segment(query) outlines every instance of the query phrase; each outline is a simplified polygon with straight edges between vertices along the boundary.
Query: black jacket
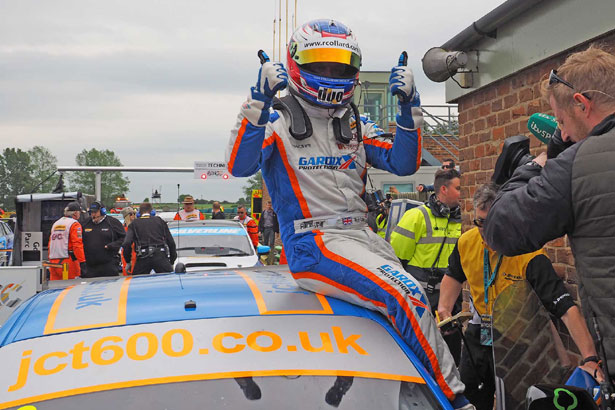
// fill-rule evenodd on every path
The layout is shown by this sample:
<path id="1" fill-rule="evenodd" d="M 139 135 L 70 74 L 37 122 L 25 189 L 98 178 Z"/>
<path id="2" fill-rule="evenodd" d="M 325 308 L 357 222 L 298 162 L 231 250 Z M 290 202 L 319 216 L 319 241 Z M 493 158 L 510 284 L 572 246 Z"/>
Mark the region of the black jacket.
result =
<path id="1" fill-rule="evenodd" d="M 225 219 L 225 215 L 223 211 L 213 212 L 212 210 L 212 219 Z"/>
<path id="2" fill-rule="evenodd" d="M 124 228 L 121 222 L 115 218 L 110 216 L 105 216 L 103 220 L 97 224 L 90 218 L 85 221 L 82 225 L 83 229 L 83 243 L 86 262 L 89 265 L 105 264 L 115 259 L 119 260 L 119 250 L 126 236 Z"/>
<path id="3" fill-rule="evenodd" d="M 279 225 L 277 215 L 273 210 L 272 208 L 273 216 L 273 226 L 274 232 L 279 233 Z M 264 223 L 263 216 L 265 212 L 266 211 L 262 211 L 258 226 L 258 230 L 260 233 L 264 232 L 264 227 L 265 229 Z"/>
<path id="4" fill-rule="evenodd" d="M 593 331 L 591 316 L 596 316 L 604 341 L 609 369 L 613 374 L 615 367 L 615 277 L 615 252 L 613 248 L 615 241 L 615 115 L 610 115 L 593 129 L 588 137 L 565 150 L 556 158 L 548 160 L 544 168 L 533 165 L 525 165 L 517 169 L 510 180 L 504 184 L 489 212 L 484 229 L 486 241 L 496 250 L 506 255 L 516 255 L 536 250 L 549 241 L 567 234 L 575 257 L 582 307 L 589 329 Z"/>
<path id="5" fill-rule="evenodd" d="M 167 223 L 157 216 L 144 215 L 134 220 L 128 227 L 125 239 L 122 245 L 124 258 L 127 261 L 131 260 L 131 246 L 134 242 L 137 253 L 139 255 L 139 248 L 153 246 L 158 247 L 166 245 L 169 251 L 169 259 L 172 264 L 177 257 L 176 246 L 169 229 Z"/>

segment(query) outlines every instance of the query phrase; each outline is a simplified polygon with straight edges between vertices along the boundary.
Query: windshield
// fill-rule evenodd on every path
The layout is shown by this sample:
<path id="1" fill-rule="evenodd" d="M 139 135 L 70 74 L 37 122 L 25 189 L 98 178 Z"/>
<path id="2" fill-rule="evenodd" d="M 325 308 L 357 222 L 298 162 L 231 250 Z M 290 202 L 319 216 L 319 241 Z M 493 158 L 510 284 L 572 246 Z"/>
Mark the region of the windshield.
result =
<path id="1" fill-rule="evenodd" d="M 245 230 L 241 227 L 204 226 L 188 227 L 181 226 L 177 227 L 171 223 L 169 227 L 176 244 L 179 257 L 210 256 L 249 256 L 254 254 L 254 250 Z"/>
<path id="2" fill-rule="evenodd" d="M 277 377 L 242 377 L 227 379 L 195 381 L 136 387 L 97 392 L 39 402 L 35 404 L 38 410 L 65 410 L 71 408 L 86 408 L 90 410 L 106 410 L 110 408 L 153 409 L 195 410 L 224 408 L 229 409 L 249 408 L 275 410 L 302 410 L 322 408 L 357 409 L 393 409 L 397 410 L 424 409 L 438 409 L 442 408 L 425 384 L 344 376 L 279 376 Z"/>

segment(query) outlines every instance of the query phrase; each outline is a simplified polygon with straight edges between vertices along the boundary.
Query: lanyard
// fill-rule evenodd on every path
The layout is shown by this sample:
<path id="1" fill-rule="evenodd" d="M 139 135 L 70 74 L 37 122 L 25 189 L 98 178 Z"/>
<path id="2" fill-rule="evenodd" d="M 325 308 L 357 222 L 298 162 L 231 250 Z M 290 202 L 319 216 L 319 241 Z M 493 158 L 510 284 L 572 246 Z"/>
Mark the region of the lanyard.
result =
<path id="1" fill-rule="evenodd" d="M 493 283 L 497 275 L 499 269 L 502 262 L 503 257 L 501 254 L 499 257 L 495 269 L 491 274 L 491 269 L 488 250 L 485 247 L 484 252 L 484 290 L 485 310 L 488 306 L 488 292 L 489 288 Z"/>

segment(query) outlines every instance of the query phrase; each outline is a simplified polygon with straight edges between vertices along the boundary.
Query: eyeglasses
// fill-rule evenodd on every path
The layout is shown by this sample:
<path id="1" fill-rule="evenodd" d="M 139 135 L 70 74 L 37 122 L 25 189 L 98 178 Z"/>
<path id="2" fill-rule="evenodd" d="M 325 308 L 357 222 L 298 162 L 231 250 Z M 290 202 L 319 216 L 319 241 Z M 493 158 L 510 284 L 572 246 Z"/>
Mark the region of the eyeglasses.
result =
<path id="1" fill-rule="evenodd" d="M 483 227 L 485 220 L 484 218 L 475 218 L 477 219 L 473 219 L 473 224 L 478 227 L 481 228 Z"/>
<path id="2" fill-rule="evenodd" d="M 557 70 L 551 70 L 549 76 L 549 85 L 560 84 L 562 84 L 568 87 L 574 91 L 577 91 L 576 87 L 575 87 L 569 82 L 563 79 L 559 76 L 557 74 Z M 585 92 L 581 93 L 579 93 L 588 99 L 588 100 L 592 100 L 591 99 Z"/>

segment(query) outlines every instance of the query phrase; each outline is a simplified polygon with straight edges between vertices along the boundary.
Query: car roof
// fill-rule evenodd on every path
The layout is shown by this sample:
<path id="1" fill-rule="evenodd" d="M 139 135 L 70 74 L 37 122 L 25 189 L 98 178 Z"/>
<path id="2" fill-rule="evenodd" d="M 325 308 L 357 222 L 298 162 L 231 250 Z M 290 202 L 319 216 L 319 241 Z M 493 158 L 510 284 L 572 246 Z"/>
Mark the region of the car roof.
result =
<path id="1" fill-rule="evenodd" d="M 299 315 L 306 314 L 343 315 L 367 317 L 387 325 L 383 317 L 368 310 L 334 299 L 301 290 L 296 284 L 285 266 L 269 267 L 211 271 L 182 274 L 175 273 L 121 277 L 110 279 L 59 281 L 49 282 L 53 286 L 69 286 L 64 288 L 49 289 L 34 296 L 20 306 L 0 329 L 0 347 L 22 340 L 55 334 L 109 327 L 195 319 L 269 315 Z M 189 307 L 193 303 L 197 306 L 193 309 Z"/>
<path id="2" fill-rule="evenodd" d="M 210 226 L 223 226 L 234 227 L 243 226 L 240 221 L 232 220 L 214 220 L 208 219 L 210 220 L 202 220 L 180 221 L 177 220 L 169 221 L 168 222 L 169 227 L 173 227 L 177 226 L 184 227 Z"/>

